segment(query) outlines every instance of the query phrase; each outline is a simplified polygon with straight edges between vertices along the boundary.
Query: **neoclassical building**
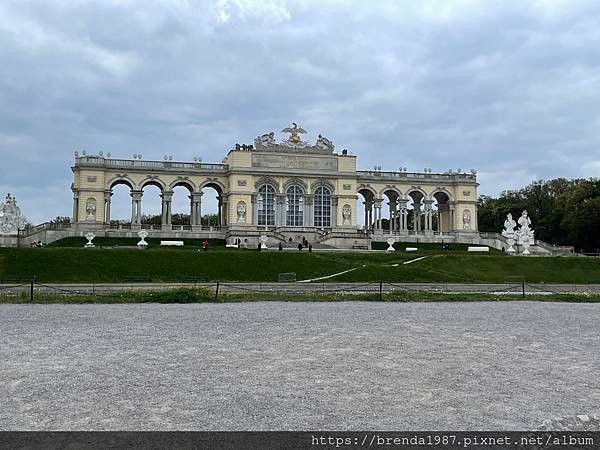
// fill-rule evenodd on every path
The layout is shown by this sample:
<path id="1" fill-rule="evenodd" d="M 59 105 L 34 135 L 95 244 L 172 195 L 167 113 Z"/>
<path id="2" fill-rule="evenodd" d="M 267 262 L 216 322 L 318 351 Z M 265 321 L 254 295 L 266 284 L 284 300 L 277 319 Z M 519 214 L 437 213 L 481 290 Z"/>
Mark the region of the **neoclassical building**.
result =
<path id="1" fill-rule="evenodd" d="M 252 145 L 236 145 L 219 165 L 200 162 L 176 162 L 169 158 L 162 161 L 146 161 L 135 155 L 134 159 L 114 159 L 101 154 L 91 155 L 76 153 L 73 168 L 73 228 L 80 231 L 93 230 L 121 236 L 134 236 L 137 231 L 143 228 L 160 237 L 215 237 L 240 239 L 253 246 L 262 233 L 274 241 L 294 240 L 300 235 L 315 242 L 336 247 L 350 247 L 371 240 L 385 240 L 390 234 L 404 240 L 419 238 L 473 241 L 477 236 L 477 182 L 475 172 L 467 173 L 458 172 L 432 173 L 430 169 L 420 172 L 369 170 L 357 170 L 357 157 L 344 150 L 337 153 L 332 142 L 320 134 L 314 145 L 302 139 L 306 131 L 294 124 L 282 130 L 287 137 L 277 143 L 273 132 L 257 137 Z M 111 225 L 111 199 L 113 187 L 126 184 L 131 193 L 131 224 Z M 144 188 L 149 185 L 158 187 L 162 201 L 162 225 L 141 224 Z M 183 186 L 189 191 L 190 207 L 190 225 L 171 225 L 173 188 Z M 218 195 L 218 224 L 202 226 L 203 188 L 214 188 Z M 358 207 L 364 219 L 358 224 Z"/>

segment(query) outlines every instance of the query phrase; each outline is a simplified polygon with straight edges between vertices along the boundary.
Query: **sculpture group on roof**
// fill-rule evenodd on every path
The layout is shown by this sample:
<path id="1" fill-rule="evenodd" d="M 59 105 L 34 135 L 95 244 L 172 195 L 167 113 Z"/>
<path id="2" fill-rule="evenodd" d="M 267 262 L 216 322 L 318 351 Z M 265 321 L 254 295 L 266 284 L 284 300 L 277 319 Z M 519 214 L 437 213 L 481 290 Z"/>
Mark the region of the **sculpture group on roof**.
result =
<path id="1" fill-rule="evenodd" d="M 296 123 L 292 123 L 292 127 L 287 127 L 281 130 L 281 132 L 291 134 L 288 138 L 278 143 L 275 140 L 275 136 L 274 132 L 269 132 L 257 137 L 254 142 L 254 148 L 259 151 L 289 151 L 291 150 L 306 153 L 333 153 L 335 146 L 331 140 L 319 134 L 316 142 L 313 146 L 307 141 L 302 140 L 300 135 L 308 133 Z"/>

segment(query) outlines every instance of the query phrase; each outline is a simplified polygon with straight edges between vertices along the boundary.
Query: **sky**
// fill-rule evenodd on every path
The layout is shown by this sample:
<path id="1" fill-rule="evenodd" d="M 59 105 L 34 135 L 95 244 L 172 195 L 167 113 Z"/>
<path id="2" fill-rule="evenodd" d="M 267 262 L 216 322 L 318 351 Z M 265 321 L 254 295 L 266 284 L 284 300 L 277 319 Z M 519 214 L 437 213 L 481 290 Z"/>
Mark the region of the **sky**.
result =
<path id="1" fill-rule="evenodd" d="M 71 214 L 73 151 L 110 152 L 113 158 L 130 158 L 137 152 L 146 160 L 162 160 L 166 154 L 181 162 L 198 157 L 218 164 L 236 142 L 251 143 L 257 135 L 279 130 L 297 121 L 313 142 L 320 133 L 357 156 L 360 170 L 372 168 L 445 171 L 449 169 L 478 170 L 479 194 L 498 195 L 502 190 L 519 188 L 539 179 L 600 176 L 600 2 L 569 0 L 394 0 L 390 1 L 180 0 L 2 0 L 0 6 L 0 195 L 14 194 L 24 214 L 34 223 Z M 127 191 L 117 191 L 113 199 L 113 215 L 126 219 L 131 210 Z M 157 194 L 144 194 L 144 213 L 157 213 L 161 205 Z M 174 212 L 187 211 L 186 195 L 176 192 Z M 214 201 L 208 200 L 204 212 L 214 208 Z"/>

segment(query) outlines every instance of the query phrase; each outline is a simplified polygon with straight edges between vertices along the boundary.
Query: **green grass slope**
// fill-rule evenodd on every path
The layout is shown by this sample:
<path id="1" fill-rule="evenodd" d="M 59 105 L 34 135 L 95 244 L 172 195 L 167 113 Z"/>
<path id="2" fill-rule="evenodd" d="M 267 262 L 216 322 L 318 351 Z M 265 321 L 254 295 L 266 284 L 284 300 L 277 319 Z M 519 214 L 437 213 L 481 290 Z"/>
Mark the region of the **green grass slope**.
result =
<path id="1" fill-rule="evenodd" d="M 210 280 L 247 281 L 276 281 L 280 272 L 296 272 L 298 280 L 340 272 L 364 264 L 383 263 L 390 258 L 385 254 L 282 252 L 260 252 L 252 250 L 180 251 L 173 249 L 116 249 L 50 248 L 46 247 L 29 249 L 0 249 L 0 257 L 4 262 L 0 267 L 0 275 L 36 275 L 39 282 L 120 282 L 127 276 L 147 276 L 154 281 L 177 282 L 190 277 L 202 275 Z"/>
<path id="2" fill-rule="evenodd" d="M 28 249 L 0 249 L 0 275 L 19 276 L 36 275 L 39 282 L 120 282 L 128 276 L 147 276 L 153 281 L 175 282 L 202 275 L 212 281 L 276 281 L 280 272 L 296 272 L 298 279 L 321 277 L 356 268 L 357 270 L 325 280 L 331 282 L 339 281 L 390 282 L 505 282 L 507 277 L 522 275 L 529 282 L 584 283 L 600 283 L 600 258 L 567 257 L 561 258 L 510 257 L 498 255 L 477 255 L 462 253 L 387 253 L 287 252 L 260 252 L 253 250 L 237 250 L 181 251 L 159 248 L 145 250 L 129 249 L 47 248 Z M 427 258 L 406 265 L 402 263 L 422 256 Z"/>

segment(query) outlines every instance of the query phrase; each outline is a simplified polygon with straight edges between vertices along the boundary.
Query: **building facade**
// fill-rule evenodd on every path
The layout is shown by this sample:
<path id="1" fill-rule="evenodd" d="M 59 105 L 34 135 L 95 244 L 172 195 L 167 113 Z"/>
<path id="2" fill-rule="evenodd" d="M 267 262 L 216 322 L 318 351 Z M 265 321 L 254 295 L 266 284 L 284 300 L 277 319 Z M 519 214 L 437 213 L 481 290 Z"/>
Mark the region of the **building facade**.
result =
<path id="1" fill-rule="evenodd" d="M 346 151 L 337 152 L 331 140 L 319 135 L 315 145 L 303 140 L 304 129 L 295 124 L 281 131 L 289 136 L 277 143 L 273 132 L 257 137 L 252 145 L 236 145 L 219 165 L 201 162 L 147 161 L 137 157 L 133 159 L 115 159 L 102 155 L 76 154 L 73 169 L 73 227 L 80 230 L 108 230 L 125 235 L 144 228 L 161 236 L 175 236 L 240 238 L 253 245 L 262 233 L 274 240 L 286 241 L 301 235 L 335 246 L 348 247 L 362 239 L 386 238 L 390 235 L 408 238 L 415 235 L 432 238 L 439 236 L 470 239 L 477 233 L 477 182 L 475 173 L 432 173 L 430 169 L 417 173 L 405 171 L 357 170 L 357 158 Z M 128 186 L 131 196 L 131 224 L 111 225 L 111 199 L 113 188 L 120 184 Z M 144 188 L 149 185 L 159 187 L 162 203 L 161 225 L 150 225 L 141 223 Z M 190 225 L 175 225 L 171 224 L 173 188 L 183 186 L 189 191 L 190 209 Z M 215 189 L 218 195 L 218 224 L 202 226 L 202 190 L 208 187 Z M 358 208 L 363 219 L 357 224 Z"/>

